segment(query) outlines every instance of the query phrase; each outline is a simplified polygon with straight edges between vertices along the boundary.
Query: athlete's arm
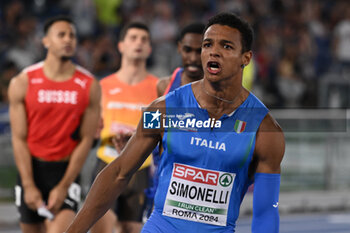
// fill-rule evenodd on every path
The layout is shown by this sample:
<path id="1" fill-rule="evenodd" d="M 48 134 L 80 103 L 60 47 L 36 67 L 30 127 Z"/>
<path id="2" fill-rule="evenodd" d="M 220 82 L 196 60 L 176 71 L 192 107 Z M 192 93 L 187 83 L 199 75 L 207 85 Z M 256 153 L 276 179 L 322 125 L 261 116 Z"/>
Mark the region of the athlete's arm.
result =
<path id="1" fill-rule="evenodd" d="M 12 135 L 12 143 L 15 161 L 18 170 L 20 175 L 23 189 L 24 193 L 24 199 L 29 208 L 35 210 L 40 207 L 43 203 L 42 196 L 40 192 L 37 188 L 34 182 L 33 175 L 32 160 L 30 152 L 28 146 L 27 141 L 27 121 L 25 105 L 24 101 L 27 89 L 28 84 L 27 77 L 26 73 L 22 73 L 12 79 L 9 86 L 9 90 L 8 94 L 9 98 L 9 108 L 10 120 Z"/>
<path id="2" fill-rule="evenodd" d="M 257 133 L 256 140 L 255 151 L 254 153 L 258 160 L 258 164 L 257 166 L 256 173 L 281 173 L 280 166 L 281 162 L 284 155 L 285 148 L 285 144 L 284 135 L 282 130 L 278 124 L 273 118 L 270 114 L 267 114 L 261 124 Z"/>
<path id="3" fill-rule="evenodd" d="M 132 176 L 138 169 L 149 155 L 157 144 L 161 139 L 161 134 L 159 130 L 146 131 L 142 128 L 143 126 L 141 120 L 136 130 L 136 131 L 130 139 L 119 157 L 117 158 L 99 173 L 90 190 L 84 204 L 71 225 L 65 233 L 85 233 L 110 207 L 112 203 L 120 194 L 126 186 Z M 164 104 L 164 100 L 157 99 L 149 106 L 153 108 L 156 107 L 160 108 Z"/>
<path id="4" fill-rule="evenodd" d="M 159 98 L 161 96 L 164 95 L 164 93 L 170 82 L 171 78 L 171 76 L 169 77 L 160 78 L 157 84 L 157 92 Z"/>
<path id="5" fill-rule="evenodd" d="M 100 100 L 101 92 L 100 87 L 98 82 L 95 78 L 90 88 L 90 95 L 89 104 L 84 113 L 81 121 L 80 134 L 80 140 L 78 144 L 73 151 L 71 155 L 67 169 L 63 177 L 54 189 L 50 192 L 48 202 L 48 208 L 54 213 L 58 211 L 66 197 L 67 191 L 69 187 L 74 181 L 80 172 L 87 157 L 93 141 L 97 128 L 99 122 L 100 112 Z"/>
<path id="6" fill-rule="evenodd" d="M 285 150 L 285 142 L 283 133 L 280 127 L 274 119 L 273 119 L 269 113 L 262 122 L 257 133 L 256 144 L 254 155 L 254 159 L 257 163 L 256 171 L 254 175 L 254 179 L 253 210 L 252 233 L 258 233 L 262 232 L 279 233 L 279 222 L 278 203 L 280 180 L 280 173 L 281 171 L 280 166 Z"/>

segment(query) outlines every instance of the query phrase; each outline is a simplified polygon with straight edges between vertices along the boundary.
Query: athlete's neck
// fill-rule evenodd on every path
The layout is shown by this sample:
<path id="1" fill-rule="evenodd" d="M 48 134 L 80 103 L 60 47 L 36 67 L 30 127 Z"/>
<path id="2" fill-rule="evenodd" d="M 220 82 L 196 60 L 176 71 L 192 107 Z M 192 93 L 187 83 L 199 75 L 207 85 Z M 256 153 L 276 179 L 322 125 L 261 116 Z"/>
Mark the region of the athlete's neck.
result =
<path id="1" fill-rule="evenodd" d="M 202 76 L 196 77 L 190 77 L 185 74 L 185 72 L 182 72 L 181 79 L 181 86 L 186 85 L 186 84 L 194 82 L 199 80 L 202 79 Z"/>
<path id="2" fill-rule="evenodd" d="M 130 85 L 136 84 L 144 80 L 147 76 L 149 74 L 146 69 L 146 61 L 144 60 L 133 61 L 125 59 L 122 59 L 122 62 L 121 67 L 116 73 L 117 76 L 119 80 Z"/>
<path id="3" fill-rule="evenodd" d="M 71 60 L 64 60 L 60 59 L 48 54 L 48 55 L 44 61 L 43 70 L 44 73 L 46 77 L 52 80 L 57 81 L 63 81 L 67 80 L 71 78 L 75 70 L 75 66 L 72 62 Z"/>
<path id="4" fill-rule="evenodd" d="M 220 118 L 224 114 L 230 114 L 241 105 L 248 96 L 249 92 L 244 89 L 242 85 L 233 85 L 225 84 L 225 85 L 218 83 L 212 83 L 204 79 L 196 83 L 196 88 L 195 95 L 197 100 L 201 107 L 207 109 L 210 115 L 215 118 Z"/>

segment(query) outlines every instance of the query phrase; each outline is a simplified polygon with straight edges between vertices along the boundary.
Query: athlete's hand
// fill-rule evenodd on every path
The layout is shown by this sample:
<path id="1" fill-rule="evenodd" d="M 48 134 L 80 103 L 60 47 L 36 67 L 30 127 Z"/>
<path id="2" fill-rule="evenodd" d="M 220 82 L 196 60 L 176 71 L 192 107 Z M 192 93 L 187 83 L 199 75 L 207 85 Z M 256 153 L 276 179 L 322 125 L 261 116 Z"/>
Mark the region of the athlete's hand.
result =
<path id="1" fill-rule="evenodd" d="M 42 198 L 42 195 L 40 191 L 37 187 L 33 185 L 34 186 L 29 186 L 24 188 L 24 200 L 27 206 L 34 211 L 35 211 L 41 206 L 45 203 L 44 202 Z"/>
<path id="2" fill-rule="evenodd" d="M 134 133 L 130 131 L 129 132 L 119 133 L 115 135 L 112 139 L 114 146 L 118 153 L 120 153 L 123 149 L 132 135 Z"/>
<path id="3" fill-rule="evenodd" d="M 50 191 L 48 199 L 47 209 L 53 213 L 53 214 L 57 214 L 63 204 L 63 203 L 67 196 L 67 189 L 61 186 L 57 185 Z"/>

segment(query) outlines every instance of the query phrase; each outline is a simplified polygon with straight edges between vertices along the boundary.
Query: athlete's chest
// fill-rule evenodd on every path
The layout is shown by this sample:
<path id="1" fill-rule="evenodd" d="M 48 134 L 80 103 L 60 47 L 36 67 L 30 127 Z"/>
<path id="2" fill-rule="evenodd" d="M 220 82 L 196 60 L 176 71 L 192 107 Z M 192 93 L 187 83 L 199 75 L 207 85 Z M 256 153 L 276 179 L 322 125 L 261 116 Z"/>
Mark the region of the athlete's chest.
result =
<path id="1" fill-rule="evenodd" d="M 163 144 L 173 161 L 176 162 L 188 164 L 195 166 L 204 167 L 226 171 L 232 171 L 239 170 L 247 161 L 254 148 L 255 136 L 255 132 L 241 132 L 237 133 L 234 128 L 235 122 L 223 121 L 223 128 L 219 130 L 212 129 L 194 132 L 179 132 L 181 131 L 174 132 L 168 131 L 165 138 L 164 136 Z"/>
<path id="2" fill-rule="evenodd" d="M 80 85 L 75 84 L 74 79 L 70 82 L 58 83 L 48 82 L 44 80 L 40 82 L 31 80 L 28 87 L 26 96 L 25 101 L 27 108 L 33 111 L 40 111 L 45 112 L 49 111 L 53 109 L 58 109 L 61 111 L 75 111 L 81 107 L 86 105 L 88 101 L 88 91 L 86 85 L 78 84 Z M 83 80 L 79 80 L 83 82 Z"/>
<path id="3" fill-rule="evenodd" d="M 141 109 L 151 103 L 156 97 L 155 92 L 151 92 L 150 90 L 141 89 L 139 86 L 132 87 L 132 86 L 128 88 L 123 86 L 104 85 L 102 88 L 102 103 L 104 111 L 115 111 L 122 110 L 141 111 Z"/>

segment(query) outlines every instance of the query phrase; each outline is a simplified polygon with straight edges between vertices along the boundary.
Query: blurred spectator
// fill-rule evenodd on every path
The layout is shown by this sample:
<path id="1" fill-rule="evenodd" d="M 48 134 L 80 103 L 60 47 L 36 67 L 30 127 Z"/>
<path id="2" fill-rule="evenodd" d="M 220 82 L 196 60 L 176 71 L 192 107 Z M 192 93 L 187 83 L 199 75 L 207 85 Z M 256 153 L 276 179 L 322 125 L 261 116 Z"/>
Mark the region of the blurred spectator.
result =
<path id="1" fill-rule="evenodd" d="M 0 14 L 2 15 L 1 22 L 0 38 L 2 43 L 0 43 L 0 51 L 4 51 L 5 50 L 10 46 L 12 46 L 14 41 L 16 37 L 16 24 L 18 20 L 19 17 L 23 14 L 24 8 L 23 4 L 19 1 L 12 1 L 2 8 L 0 8 L 5 10 Z"/>
<path id="2" fill-rule="evenodd" d="M 95 42 L 93 38 L 94 37 L 80 37 L 79 40 L 79 44 L 77 50 L 76 57 L 77 63 L 89 70 L 92 71 L 93 69 L 94 64 L 92 63 L 94 62 L 93 57 L 92 55 L 95 47 Z"/>
<path id="3" fill-rule="evenodd" d="M 122 2 L 122 0 L 94 0 L 95 4 L 96 4 L 97 16 L 98 21 L 103 25 L 107 26 L 109 28 L 114 29 L 118 27 L 119 27 L 122 22 L 121 14 L 119 9 L 120 9 Z"/>
<path id="4" fill-rule="evenodd" d="M 185 0 L 92 0 L 61 1 L 55 0 L 27 1 L 20 0 L 3 0 L 0 4 L 0 28 L 0 65 L 10 59 L 19 69 L 42 58 L 45 52 L 40 45 L 41 34 L 39 33 L 43 23 L 48 16 L 65 13 L 70 14 L 76 21 L 79 40 L 76 62 L 91 70 L 97 77 L 101 77 L 113 71 L 119 67 L 119 58 L 115 48 L 120 27 L 131 21 L 140 21 L 148 24 L 152 32 L 154 44 L 152 57 L 148 63 L 150 70 L 158 76 L 167 74 L 178 65 L 179 59 L 176 52 L 176 36 L 180 27 L 194 21 L 205 21 L 212 15 L 220 11 L 232 11 L 243 16 L 253 25 L 255 34 L 254 61 L 254 74 L 253 89 L 269 107 L 302 106 L 314 107 L 318 105 L 318 84 L 329 72 L 339 74 L 340 67 L 350 67 L 350 5 L 347 1 L 317 0 L 292 1 L 282 0 L 195 0 L 191 1 Z M 341 73 L 349 78 L 348 71 Z"/>
<path id="5" fill-rule="evenodd" d="M 156 6 L 156 14 L 153 20 L 150 25 L 150 29 L 152 37 L 152 41 L 156 46 L 153 50 L 154 63 L 155 65 L 153 72 L 154 72 L 159 76 L 164 76 L 171 73 L 171 69 L 170 65 L 172 62 L 172 54 L 176 51 L 175 40 L 177 33 L 178 27 L 174 17 L 172 7 L 168 1 L 160 1 Z"/>
<path id="6" fill-rule="evenodd" d="M 61 1 L 66 3 L 65 4 L 70 10 L 72 18 L 75 23 L 77 27 L 78 36 L 80 37 L 84 37 L 91 36 L 96 32 L 97 23 L 96 16 L 96 8 L 93 0 L 76 0 L 78 1 L 65 0 Z"/>
<path id="7" fill-rule="evenodd" d="M 42 54 L 42 47 L 40 42 L 40 38 L 35 34 L 36 30 L 37 22 L 35 17 L 28 15 L 22 15 L 17 17 L 15 25 L 15 36 L 14 40 L 15 44 L 7 51 L 7 60 L 13 61 L 20 70 L 34 63 L 40 59 Z"/>
<path id="8" fill-rule="evenodd" d="M 315 75 L 317 78 L 321 78 L 321 76 L 327 72 L 332 62 L 331 53 L 331 49 L 329 27 L 329 22 L 327 21 L 325 13 L 323 13 L 324 9 L 322 9 L 322 6 L 319 1 L 307 1 L 305 9 L 305 23 L 308 27 L 310 34 L 313 39 L 315 45 L 314 52 L 315 53 L 314 62 Z"/>
<path id="9" fill-rule="evenodd" d="M 289 107 L 296 107 L 300 106 L 300 102 L 305 90 L 305 84 L 300 76 L 300 67 L 297 66 L 297 53 L 298 51 L 295 44 L 287 44 L 284 49 L 282 57 L 278 65 L 278 86 L 284 101 L 284 106 Z"/>
<path id="10" fill-rule="evenodd" d="M 348 72 L 350 71 L 350 5 L 348 2 L 345 6 L 344 11 L 344 19 L 343 19 L 337 24 L 335 29 L 334 32 L 334 42 L 336 61 L 340 63 L 339 64 L 341 69 L 346 69 L 347 73 Z"/>
<path id="11" fill-rule="evenodd" d="M 92 53 L 88 55 L 92 58 L 91 64 L 93 69 L 91 69 L 93 73 L 97 78 L 101 78 L 111 73 L 115 70 L 119 68 L 120 64 L 120 58 L 116 52 L 116 48 L 117 44 L 116 43 L 109 34 L 106 34 L 99 36 L 95 41 Z"/>
<path id="12" fill-rule="evenodd" d="M 122 7 L 121 9 L 124 21 L 124 23 L 132 21 L 143 22 L 149 24 L 150 24 L 152 20 L 154 17 L 154 6 L 150 0 L 129 0 L 127 1 L 123 1 Z"/>
<path id="13" fill-rule="evenodd" d="M 0 92 L 1 90 L 0 98 L 0 102 L 7 105 L 8 101 L 8 98 L 7 91 L 11 78 L 18 74 L 19 72 L 19 70 L 15 63 L 10 61 L 5 61 L 1 67 L 0 76 Z"/>

